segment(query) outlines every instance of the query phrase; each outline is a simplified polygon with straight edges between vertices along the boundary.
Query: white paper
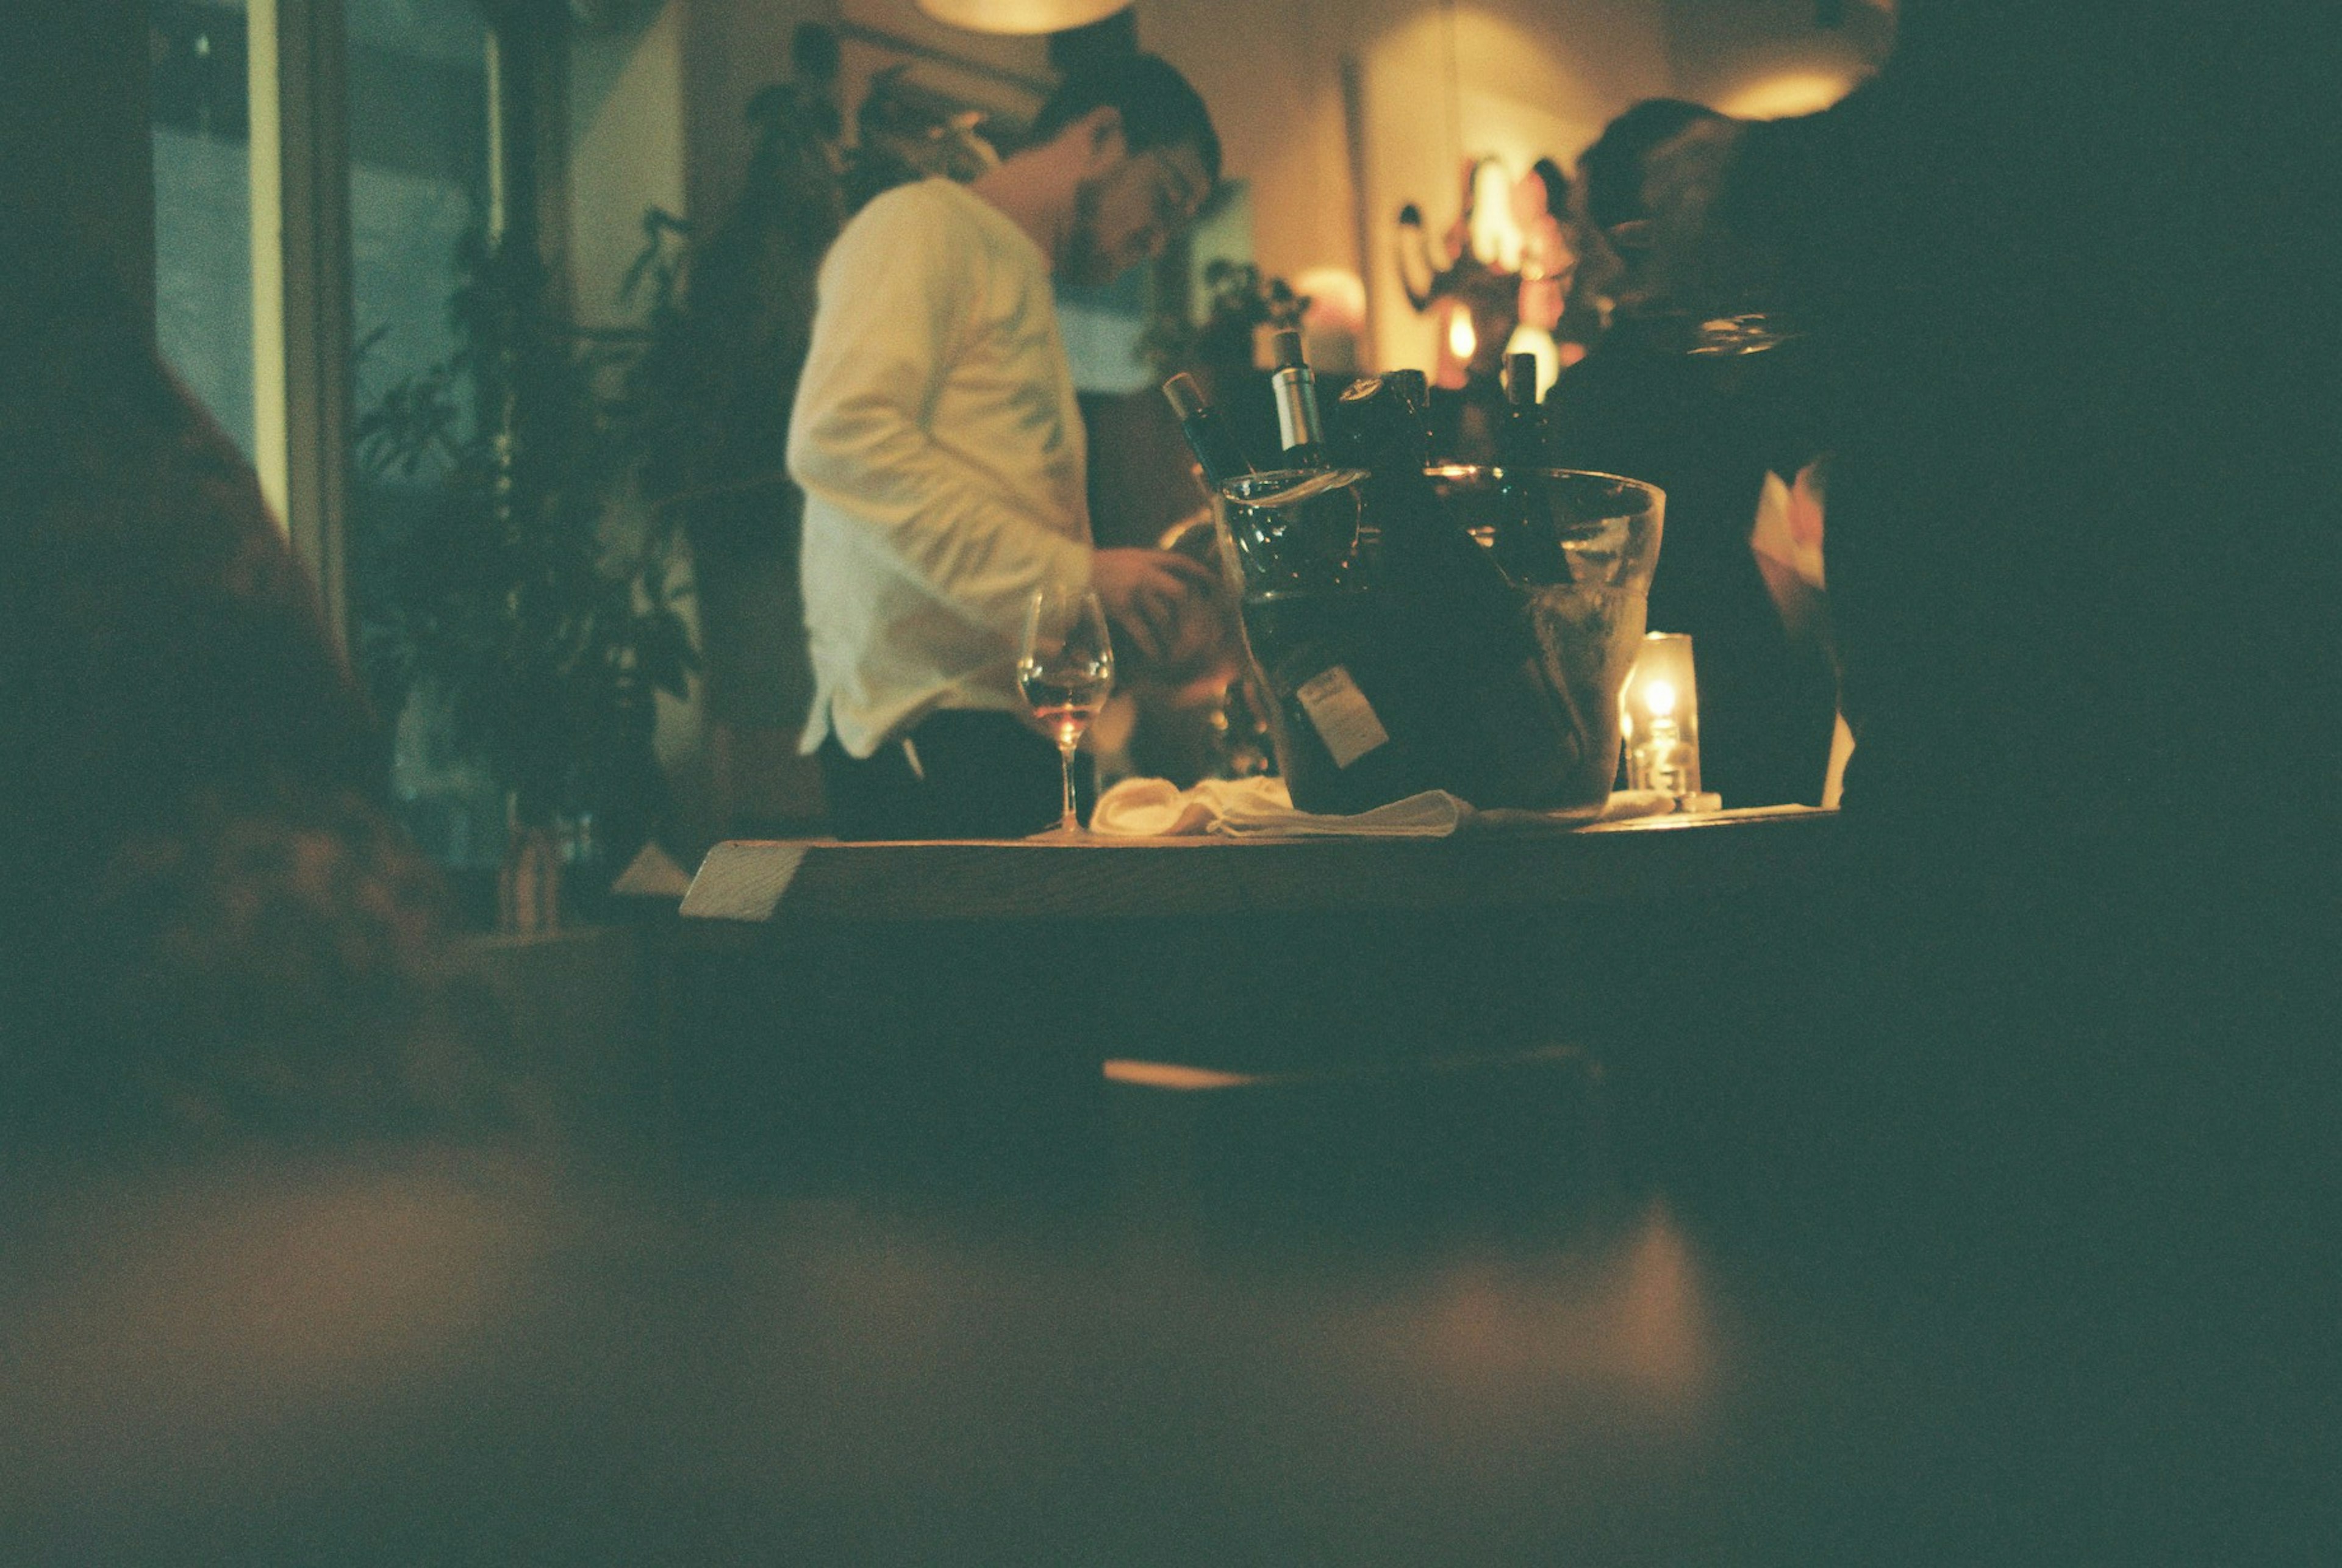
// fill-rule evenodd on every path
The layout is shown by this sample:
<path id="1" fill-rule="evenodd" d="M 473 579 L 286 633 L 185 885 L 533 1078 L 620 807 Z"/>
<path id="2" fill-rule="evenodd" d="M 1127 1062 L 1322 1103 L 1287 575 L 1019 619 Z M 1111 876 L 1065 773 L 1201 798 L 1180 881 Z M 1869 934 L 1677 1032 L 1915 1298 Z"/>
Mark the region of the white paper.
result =
<path id="1" fill-rule="evenodd" d="M 611 885 L 611 893 L 621 895 L 670 898 L 679 898 L 688 891 L 692 879 L 656 841 L 647 843 Z"/>
<path id="2" fill-rule="evenodd" d="M 688 917 L 757 922 L 769 920 L 802 864 L 809 845 L 801 842 L 726 842 L 711 848 L 684 898 L 679 912 Z"/>
<path id="3" fill-rule="evenodd" d="M 1336 664 L 1301 684 L 1295 693 L 1338 769 L 1344 768 L 1387 742 L 1389 737 L 1370 703 L 1346 668 Z"/>

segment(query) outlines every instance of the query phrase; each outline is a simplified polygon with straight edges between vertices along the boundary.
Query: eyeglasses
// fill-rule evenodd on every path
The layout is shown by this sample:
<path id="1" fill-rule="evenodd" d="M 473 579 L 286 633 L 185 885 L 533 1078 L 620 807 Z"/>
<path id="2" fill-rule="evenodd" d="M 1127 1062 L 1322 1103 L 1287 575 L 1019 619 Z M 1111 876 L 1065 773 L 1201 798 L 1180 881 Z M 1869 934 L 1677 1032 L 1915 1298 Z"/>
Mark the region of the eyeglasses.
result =
<path id="1" fill-rule="evenodd" d="M 1167 235 L 1194 218 L 1206 195 L 1188 175 L 1160 153 L 1151 151 L 1143 155 L 1154 169 L 1149 194 L 1151 215 Z"/>

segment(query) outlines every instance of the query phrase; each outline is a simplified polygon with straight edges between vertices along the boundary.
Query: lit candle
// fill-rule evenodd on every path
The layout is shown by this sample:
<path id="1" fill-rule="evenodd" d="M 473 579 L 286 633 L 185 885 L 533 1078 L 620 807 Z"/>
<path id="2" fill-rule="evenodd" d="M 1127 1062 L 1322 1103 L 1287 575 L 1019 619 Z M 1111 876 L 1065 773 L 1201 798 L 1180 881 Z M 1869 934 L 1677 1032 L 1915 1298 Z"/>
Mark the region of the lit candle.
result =
<path id="1" fill-rule="evenodd" d="M 1698 750 L 1696 689 L 1689 635 L 1652 632 L 1646 636 L 1621 693 L 1621 730 L 1626 746 L 1627 787 L 1661 791 L 1674 797 L 1679 808 L 1693 807 L 1701 793 Z"/>
<path id="2" fill-rule="evenodd" d="M 1468 308 L 1459 303 L 1451 311 L 1447 339 L 1448 351 L 1455 359 L 1468 364 L 1476 351 L 1477 340 Z"/>

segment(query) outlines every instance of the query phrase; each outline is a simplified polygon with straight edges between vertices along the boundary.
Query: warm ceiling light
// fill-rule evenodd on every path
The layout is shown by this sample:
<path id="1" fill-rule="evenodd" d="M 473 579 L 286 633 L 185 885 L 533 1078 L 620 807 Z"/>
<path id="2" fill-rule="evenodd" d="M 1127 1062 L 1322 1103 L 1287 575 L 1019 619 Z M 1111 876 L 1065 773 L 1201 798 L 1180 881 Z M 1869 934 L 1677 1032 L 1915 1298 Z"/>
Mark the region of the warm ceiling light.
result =
<path id="1" fill-rule="evenodd" d="M 919 9 L 935 19 L 955 26 L 981 33 L 1009 35 L 1043 35 L 1086 26 L 1126 8 L 1132 0 L 916 0 Z"/>
<path id="2" fill-rule="evenodd" d="M 1848 94 L 1854 84 L 1850 75 L 1835 72 L 1807 71 L 1782 75 L 1749 85 L 1714 106 L 1733 119 L 1768 120 L 1800 116 L 1826 110 Z"/>

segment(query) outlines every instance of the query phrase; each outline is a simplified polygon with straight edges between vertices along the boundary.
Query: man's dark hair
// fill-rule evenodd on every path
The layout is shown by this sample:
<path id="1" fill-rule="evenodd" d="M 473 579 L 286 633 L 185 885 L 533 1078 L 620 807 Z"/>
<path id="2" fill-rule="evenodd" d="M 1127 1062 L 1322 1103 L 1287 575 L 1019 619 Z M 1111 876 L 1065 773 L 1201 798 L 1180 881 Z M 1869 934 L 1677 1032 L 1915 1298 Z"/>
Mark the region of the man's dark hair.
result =
<path id="1" fill-rule="evenodd" d="M 1724 118 L 1719 113 L 1696 103 L 1673 98 L 1655 98 L 1640 101 L 1609 122 L 1596 142 L 1580 155 L 1579 175 L 1586 188 L 1586 209 L 1588 219 L 1604 230 L 1646 215 L 1642 202 L 1643 161 L 1649 153 L 1696 123 Z"/>
<path id="2" fill-rule="evenodd" d="M 1191 145 L 1198 152 L 1208 182 L 1217 183 L 1222 152 L 1206 107 L 1197 92 L 1176 68 L 1153 55 L 1136 54 L 1090 60 L 1069 72 L 1041 109 L 1032 127 L 1032 145 L 1046 144 L 1080 117 L 1103 105 L 1119 112 L 1127 146 L 1134 155 L 1156 148 Z"/>

